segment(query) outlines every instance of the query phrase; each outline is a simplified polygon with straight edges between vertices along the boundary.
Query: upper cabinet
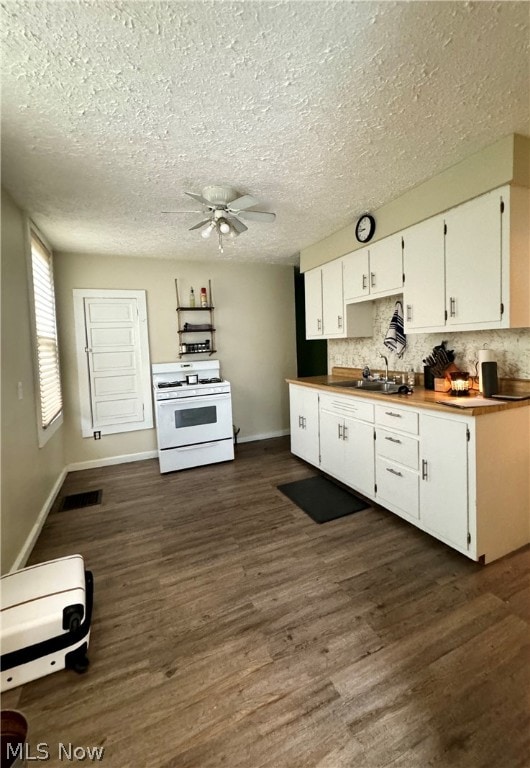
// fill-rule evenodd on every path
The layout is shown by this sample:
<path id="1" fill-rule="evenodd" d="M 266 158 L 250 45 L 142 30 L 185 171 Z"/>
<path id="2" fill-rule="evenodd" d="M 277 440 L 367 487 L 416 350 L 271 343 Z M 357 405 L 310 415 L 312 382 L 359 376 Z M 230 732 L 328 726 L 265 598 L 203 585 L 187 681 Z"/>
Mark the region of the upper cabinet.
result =
<path id="1" fill-rule="evenodd" d="M 373 299 L 401 293 L 403 289 L 403 250 L 401 234 L 397 234 L 385 238 L 365 248 L 350 253 L 343 257 L 344 263 L 344 298 L 346 302 L 353 301 L 361 301 L 367 298 Z"/>
<path id="2" fill-rule="evenodd" d="M 343 296 L 343 259 L 337 259 L 305 273 L 305 299 L 306 339 L 357 337 L 372 335 L 372 318 L 373 312 L 371 306 L 345 306 Z"/>
<path id="3" fill-rule="evenodd" d="M 345 336 L 344 321 L 342 260 L 338 259 L 305 273 L 305 295 L 306 335 L 308 339 L 336 337 Z"/>
<path id="4" fill-rule="evenodd" d="M 444 251 L 444 218 L 441 214 L 409 228 L 403 232 L 405 284 L 404 291 L 404 312 L 407 332 L 425 332 L 431 328 L 443 326 L 445 322 L 445 274 Z"/>
<path id="5" fill-rule="evenodd" d="M 405 326 L 406 333 L 447 330 L 474 330 L 516 327 L 527 327 L 530 323 L 530 268 L 528 211 L 530 196 L 528 189 L 506 186 L 481 196 L 408 229 L 403 232 L 405 284 L 404 288 Z"/>

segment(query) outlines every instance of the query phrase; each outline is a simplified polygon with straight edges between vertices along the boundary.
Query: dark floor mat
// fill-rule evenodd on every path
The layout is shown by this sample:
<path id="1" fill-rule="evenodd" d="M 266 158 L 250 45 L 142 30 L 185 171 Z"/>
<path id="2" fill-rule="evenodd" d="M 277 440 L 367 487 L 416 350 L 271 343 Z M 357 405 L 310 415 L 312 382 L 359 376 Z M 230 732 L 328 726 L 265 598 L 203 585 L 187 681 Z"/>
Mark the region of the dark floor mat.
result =
<path id="1" fill-rule="evenodd" d="M 100 504 L 102 497 L 102 489 L 98 490 L 90 491 L 69 495 L 64 497 L 59 507 L 58 511 L 66 511 Z"/>
<path id="2" fill-rule="evenodd" d="M 324 523 L 368 508 L 370 504 L 359 498 L 351 492 L 347 491 L 321 475 L 277 486 L 279 490 L 283 493 L 312 518 L 316 523 Z"/>

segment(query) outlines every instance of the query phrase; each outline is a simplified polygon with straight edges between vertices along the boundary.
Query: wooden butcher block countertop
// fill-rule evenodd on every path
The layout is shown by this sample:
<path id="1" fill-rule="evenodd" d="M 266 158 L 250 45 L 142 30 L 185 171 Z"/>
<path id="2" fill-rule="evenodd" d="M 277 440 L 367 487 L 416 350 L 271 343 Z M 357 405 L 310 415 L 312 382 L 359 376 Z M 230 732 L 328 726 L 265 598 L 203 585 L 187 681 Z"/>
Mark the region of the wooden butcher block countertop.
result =
<path id="1" fill-rule="evenodd" d="M 458 398 L 447 393 L 425 390 L 423 386 L 415 387 L 413 393 L 407 395 L 399 394 L 388 394 L 347 386 L 343 387 L 339 386 L 342 381 L 349 381 L 362 378 L 359 369 L 333 368 L 332 374 L 300 378 L 287 379 L 288 383 L 296 384 L 335 393 L 385 402 L 391 402 L 396 405 L 402 405 L 470 416 L 479 416 L 496 413 L 516 408 L 522 408 L 530 406 L 530 400 L 515 400 L 507 401 L 493 400 L 493 405 L 479 405 L 478 402 L 483 398 L 473 391 L 468 397 Z M 476 399 L 477 405 L 460 407 L 463 401 L 470 403 Z M 524 391 L 530 391 L 530 382 L 528 382 Z"/>

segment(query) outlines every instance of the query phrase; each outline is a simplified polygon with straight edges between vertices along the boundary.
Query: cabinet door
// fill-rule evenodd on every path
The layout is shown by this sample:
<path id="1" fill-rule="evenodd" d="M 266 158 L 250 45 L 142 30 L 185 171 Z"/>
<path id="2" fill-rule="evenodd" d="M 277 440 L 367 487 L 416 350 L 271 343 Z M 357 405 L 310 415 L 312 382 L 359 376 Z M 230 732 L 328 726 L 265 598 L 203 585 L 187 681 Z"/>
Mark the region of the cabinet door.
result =
<path id="1" fill-rule="evenodd" d="M 344 418 L 329 411 L 325 408 L 321 408 L 320 415 L 320 468 L 325 472 L 341 480 L 344 472 L 344 442 L 342 438 L 344 422 Z"/>
<path id="2" fill-rule="evenodd" d="M 407 333 L 436 327 L 443 328 L 445 324 L 445 288 L 444 265 L 444 216 L 436 216 L 407 229 L 403 234 L 404 246 L 403 252 L 405 277 L 404 298 L 405 329 Z"/>
<path id="3" fill-rule="evenodd" d="M 343 481 L 363 494 L 373 497 L 375 481 L 374 452 L 374 429 L 373 425 L 355 419 L 345 418 L 343 428 L 344 456 Z"/>
<path id="4" fill-rule="evenodd" d="M 318 467 L 319 460 L 319 431 L 318 426 L 319 418 L 318 409 L 318 390 L 305 387 L 299 387 L 290 384 L 290 415 L 291 437 L 291 452 Z"/>
<path id="5" fill-rule="evenodd" d="M 305 288 L 305 307 L 306 329 L 306 338 L 309 339 L 322 337 L 323 333 L 322 300 L 322 270 L 318 268 L 306 272 L 304 276 Z"/>
<path id="6" fill-rule="evenodd" d="M 435 536 L 461 549 L 467 549 L 468 521 L 468 453 L 467 430 L 465 423 L 436 417 L 421 413 L 420 421 L 420 519 L 424 527 Z"/>
<path id="7" fill-rule="evenodd" d="M 322 296 L 323 332 L 324 337 L 339 336 L 345 336 L 344 319 L 343 286 L 343 264 L 342 259 L 337 259 L 322 266 Z"/>
<path id="8" fill-rule="evenodd" d="M 344 295 L 345 301 L 361 298 L 369 295 L 369 250 L 366 248 L 355 251 L 344 256 L 343 261 L 344 266 L 343 271 Z"/>
<path id="9" fill-rule="evenodd" d="M 462 205 L 448 212 L 445 218 L 447 228 L 445 244 L 446 258 L 446 308 L 448 313 L 447 326 L 455 326 L 489 322 L 501 322 L 501 196 L 499 191 L 494 191 Z"/>
<path id="10" fill-rule="evenodd" d="M 403 278 L 402 238 L 400 234 L 387 237 L 380 241 L 373 244 L 369 249 L 369 259 L 370 269 L 369 282 L 371 295 L 391 295 L 402 291 Z"/>

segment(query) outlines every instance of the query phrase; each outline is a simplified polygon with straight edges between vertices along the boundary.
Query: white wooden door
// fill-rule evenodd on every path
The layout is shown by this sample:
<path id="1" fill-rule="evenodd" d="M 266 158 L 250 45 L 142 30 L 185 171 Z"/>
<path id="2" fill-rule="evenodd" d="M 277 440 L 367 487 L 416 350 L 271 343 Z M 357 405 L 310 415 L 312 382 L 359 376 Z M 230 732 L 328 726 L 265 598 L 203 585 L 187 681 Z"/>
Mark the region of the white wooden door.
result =
<path id="1" fill-rule="evenodd" d="M 317 390 L 289 384 L 290 395 L 291 452 L 318 467 L 319 462 L 319 432 L 318 423 L 319 419 L 318 408 L 318 400 L 319 394 Z"/>
<path id="2" fill-rule="evenodd" d="M 499 191 L 494 191 L 448 211 L 445 218 L 447 228 L 445 245 L 446 259 L 446 308 L 448 313 L 447 326 L 455 326 L 489 322 L 501 322 L 501 196 Z"/>
<path id="3" fill-rule="evenodd" d="M 320 468 L 325 472 L 337 478 L 342 479 L 344 475 L 344 442 L 342 438 L 344 422 L 344 418 L 333 413 L 321 407 L 320 416 Z"/>
<path id="4" fill-rule="evenodd" d="M 101 291 L 80 289 L 74 291 L 74 300 L 83 436 L 91 436 L 95 433 L 109 434 L 153 427 L 150 366 L 147 336 L 147 325 L 145 291 Z"/>
<path id="5" fill-rule="evenodd" d="M 344 310 L 343 295 L 343 263 L 341 258 L 322 265 L 322 302 L 323 324 L 323 335 L 326 337 L 338 337 L 345 336 Z"/>
<path id="6" fill-rule="evenodd" d="M 462 549 L 467 549 L 468 521 L 468 447 L 466 423 L 442 418 L 421 413 L 420 421 L 420 519 L 425 528 L 441 539 Z"/>
<path id="7" fill-rule="evenodd" d="M 346 417 L 344 421 L 343 433 L 344 449 L 344 482 L 365 495 L 374 496 L 375 473 L 374 452 L 374 425 Z"/>
<path id="8" fill-rule="evenodd" d="M 404 271 L 405 275 L 404 294 L 404 308 L 405 330 L 408 333 L 434 328 L 443 328 L 445 324 L 445 279 L 444 246 L 444 216 L 435 216 L 405 230 L 403 234 L 404 246 Z"/>
<path id="9" fill-rule="evenodd" d="M 371 295 L 390 295 L 401 292 L 403 284 L 403 271 L 402 242 L 401 233 L 384 238 L 370 246 L 369 251 L 370 274 L 369 279 Z"/>
<path id="10" fill-rule="evenodd" d="M 307 339 L 321 338 L 323 334 L 322 295 L 322 270 L 319 268 L 306 272 L 304 276 L 305 290 L 305 304 L 306 336 Z"/>
<path id="11" fill-rule="evenodd" d="M 344 300 L 347 301 L 364 297 L 369 295 L 370 290 L 369 285 L 369 250 L 366 248 L 349 253 L 343 257 L 343 282 Z"/>

